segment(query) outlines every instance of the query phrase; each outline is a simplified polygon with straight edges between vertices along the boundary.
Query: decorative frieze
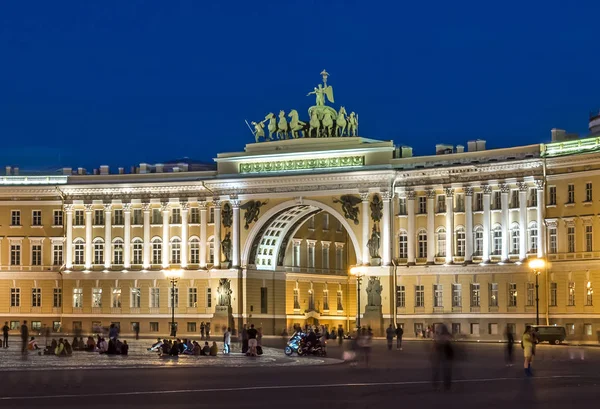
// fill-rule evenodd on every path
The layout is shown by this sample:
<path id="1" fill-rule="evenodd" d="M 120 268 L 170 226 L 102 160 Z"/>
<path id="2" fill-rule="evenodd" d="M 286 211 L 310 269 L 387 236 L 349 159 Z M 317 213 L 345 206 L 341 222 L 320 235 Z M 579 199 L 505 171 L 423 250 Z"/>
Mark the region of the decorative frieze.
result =
<path id="1" fill-rule="evenodd" d="M 308 159 L 299 159 L 280 161 L 256 162 L 240 163 L 239 168 L 239 173 L 263 173 L 280 172 L 304 170 L 334 168 L 363 166 L 365 161 L 365 156 L 347 156 L 343 157 L 335 157 Z"/>

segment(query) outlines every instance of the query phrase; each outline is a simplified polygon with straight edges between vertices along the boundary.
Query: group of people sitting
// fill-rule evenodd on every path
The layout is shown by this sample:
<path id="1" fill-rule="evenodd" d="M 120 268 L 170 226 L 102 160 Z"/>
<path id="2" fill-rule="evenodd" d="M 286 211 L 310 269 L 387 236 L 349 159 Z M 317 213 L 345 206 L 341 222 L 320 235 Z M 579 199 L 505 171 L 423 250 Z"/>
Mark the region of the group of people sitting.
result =
<path id="1" fill-rule="evenodd" d="M 53 339 L 50 345 L 45 347 L 43 351 L 43 355 L 53 355 L 61 357 L 71 356 L 73 351 L 73 347 L 67 339 L 59 338 L 59 340 Z M 31 350 L 38 349 L 37 343 L 34 343 L 35 340 L 32 336 L 32 341 L 31 339 L 27 348 Z"/>
<path id="2" fill-rule="evenodd" d="M 129 346 L 126 340 L 122 341 L 115 337 L 113 338 L 109 338 L 108 343 L 104 337 L 98 336 L 98 341 L 96 342 L 93 337 L 89 336 L 84 350 L 90 352 L 97 352 L 101 354 L 114 355 L 128 355 Z M 81 338 L 81 344 L 83 344 L 83 340 Z"/>
<path id="3" fill-rule="evenodd" d="M 185 355 L 208 356 L 217 356 L 218 352 L 218 348 L 217 344 L 214 340 L 211 347 L 207 341 L 202 347 L 197 341 L 192 341 L 188 339 L 180 340 L 182 339 L 170 340 L 165 339 L 161 340 L 159 339 L 147 350 L 153 352 L 158 352 L 159 357 L 165 356 L 176 357 L 181 354 Z"/>
<path id="4" fill-rule="evenodd" d="M 71 344 L 67 339 L 61 338 L 57 340 L 53 339 L 50 345 L 45 347 L 43 351 L 43 355 L 71 356 L 73 351 L 97 352 L 102 354 L 115 355 L 128 355 L 129 346 L 125 340 L 121 341 L 115 338 L 110 338 L 108 342 L 102 337 L 98 335 L 98 341 L 96 342 L 93 337 L 89 336 L 85 344 L 83 338 L 75 336 Z M 28 344 L 28 349 L 33 351 L 40 349 L 34 337 L 32 337 Z"/>

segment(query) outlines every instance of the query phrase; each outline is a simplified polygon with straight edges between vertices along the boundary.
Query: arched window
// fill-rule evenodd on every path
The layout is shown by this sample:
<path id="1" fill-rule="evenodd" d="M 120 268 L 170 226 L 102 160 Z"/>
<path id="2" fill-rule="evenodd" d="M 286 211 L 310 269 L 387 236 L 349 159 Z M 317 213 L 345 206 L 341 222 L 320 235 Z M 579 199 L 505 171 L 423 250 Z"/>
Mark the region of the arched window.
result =
<path id="1" fill-rule="evenodd" d="M 426 258 L 427 256 L 427 233 L 424 229 L 420 229 L 418 233 L 418 257 L 421 258 Z"/>
<path id="2" fill-rule="evenodd" d="M 465 257 L 465 242 L 466 241 L 465 230 L 463 227 L 462 227 L 458 227 L 456 230 L 456 252 L 457 256 Z"/>
<path id="3" fill-rule="evenodd" d="M 520 252 L 520 234 L 519 227 L 518 223 L 514 223 L 511 225 L 510 234 L 510 239 L 511 237 L 510 246 L 510 253 L 513 254 L 519 254 Z"/>
<path id="4" fill-rule="evenodd" d="M 483 227 L 481 226 L 476 226 L 473 232 L 474 242 L 474 255 L 477 256 L 482 256 L 483 254 Z"/>
<path id="5" fill-rule="evenodd" d="M 181 262 L 181 240 L 178 238 L 173 238 L 171 242 L 171 263 L 174 264 L 180 264 Z"/>
<path id="6" fill-rule="evenodd" d="M 83 239 L 79 238 L 74 241 L 74 264 L 79 265 L 85 264 L 84 263 L 85 245 Z"/>
<path id="7" fill-rule="evenodd" d="M 99 265 L 104 264 L 104 243 L 103 239 L 99 238 L 95 239 L 93 243 L 94 253 L 94 264 L 95 264 Z"/>
<path id="8" fill-rule="evenodd" d="M 200 243 L 199 239 L 193 237 L 190 241 L 190 246 L 189 244 L 190 252 L 190 263 L 193 264 L 199 264 L 200 262 Z"/>
<path id="9" fill-rule="evenodd" d="M 407 243 L 408 245 L 408 236 L 406 231 L 405 230 L 401 230 L 398 236 L 399 249 L 398 256 L 400 258 L 407 258 L 408 256 Z"/>
<path id="10" fill-rule="evenodd" d="M 437 253 L 436 253 L 438 257 L 442 257 L 446 255 L 446 232 L 445 228 L 441 227 L 439 228 L 438 228 L 436 233 L 437 235 Z"/>
<path id="11" fill-rule="evenodd" d="M 123 264 L 123 241 L 121 238 L 117 238 L 113 240 L 113 264 L 114 264 L 118 265 Z"/>
<path id="12" fill-rule="evenodd" d="M 494 228 L 492 232 L 493 240 L 493 254 L 496 255 L 500 255 L 502 250 L 502 239 L 503 241 L 502 232 L 502 226 L 498 223 Z"/>
<path id="13" fill-rule="evenodd" d="M 157 237 L 152 240 L 152 264 L 162 264 L 162 242 L 160 238 Z"/>
<path id="14" fill-rule="evenodd" d="M 143 262 L 143 243 L 141 239 L 140 238 L 136 238 L 132 241 L 132 245 L 133 259 L 132 264 L 137 265 L 141 265 Z"/>
<path id="15" fill-rule="evenodd" d="M 534 221 L 530 223 L 529 228 L 529 252 L 533 253 L 537 253 L 538 231 L 538 229 L 537 222 Z"/>

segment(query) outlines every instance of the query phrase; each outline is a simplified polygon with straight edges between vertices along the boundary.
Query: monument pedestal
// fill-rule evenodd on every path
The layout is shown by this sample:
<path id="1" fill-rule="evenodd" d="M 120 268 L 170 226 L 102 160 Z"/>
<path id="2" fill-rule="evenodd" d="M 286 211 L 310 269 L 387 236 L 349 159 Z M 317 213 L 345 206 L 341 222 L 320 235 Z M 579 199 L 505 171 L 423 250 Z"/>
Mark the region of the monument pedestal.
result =
<path id="1" fill-rule="evenodd" d="M 228 327 L 232 329 L 234 328 L 234 323 L 232 314 L 232 310 L 230 306 L 215 306 L 215 312 L 211 321 L 211 328 L 214 333 L 222 334 L 224 332 L 223 328 L 227 328 Z"/>
<path id="2" fill-rule="evenodd" d="M 382 306 L 366 306 L 365 311 L 361 320 L 361 327 L 370 327 L 372 330 L 374 336 L 383 336 L 385 330 L 384 325 L 382 310 Z"/>
<path id="3" fill-rule="evenodd" d="M 370 261 L 370 265 L 373 266 L 380 266 L 381 264 L 381 258 L 379 257 L 371 257 Z"/>

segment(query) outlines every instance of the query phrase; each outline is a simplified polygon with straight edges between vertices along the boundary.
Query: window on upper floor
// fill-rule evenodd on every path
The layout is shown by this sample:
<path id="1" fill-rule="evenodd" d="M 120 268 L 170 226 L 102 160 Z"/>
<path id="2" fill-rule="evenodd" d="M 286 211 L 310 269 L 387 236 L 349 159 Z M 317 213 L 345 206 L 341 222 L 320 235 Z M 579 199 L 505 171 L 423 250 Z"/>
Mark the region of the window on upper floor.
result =
<path id="1" fill-rule="evenodd" d="M 494 201 L 493 202 L 493 209 L 498 210 L 502 209 L 501 208 L 501 192 L 499 191 L 494 191 L 493 194 Z"/>
<path id="2" fill-rule="evenodd" d="M 587 182 L 586 185 L 585 191 L 586 193 L 585 197 L 586 197 L 585 201 L 588 202 L 592 202 L 592 184 L 591 182 Z"/>
<path id="3" fill-rule="evenodd" d="M 181 219 L 181 212 L 180 208 L 174 208 L 172 209 L 171 218 L 171 223 L 174 224 L 181 224 L 182 220 Z"/>
<path id="4" fill-rule="evenodd" d="M 83 241 L 84 240 L 79 239 L 74 242 L 74 264 L 79 265 L 85 264 L 84 263 L 84 253 L 85 245 Z"/>
<path id="5" fill-rule="evenodd" d="M 557 231 L 556 227 L 550 227 L 548 228 L 549 242 L 549 253 L 552 254 L 556 254 L 557 252 Z"/>
<path id="6" fill-rule="evenodd" d="M 455 211 L 458 212 L 464 212 L 465 210 L 464 198 L 464 194 L 456 194 L 456 200 Z"/>
<path id="7" fill-rule="evenodd" d="M 12 210 L 11 213 L 11 226 L 21 226 L 21 214 L 20 210 Z"/>
<path id="8" fill-rule="evenodd" d="M 104 225 L 104 210 L 102 209 L 98 209 L 94 211 L 94 225 L 96 226 L 100 226 Z"/>
<path id="9" fill-rule="evenodd" d="M 463 227 L 459 227 L 456 231 L 456 255 L 462 257 L 466 256 L 465 255 L 466 237 L 465 230 Z"/>
<path id="10" fill-rule="evenodd" d="M 191 207 L 190 210 L 190 223 L 193 224 L 199 224 L 200 222 L 200 209 L 197 207 Z"/>
<path id="11" fill-rule="evenodd" d="M 442 257 L 446 255 L 446 232 L 445 228 L 439 228 L 437 232 L 437 253 L 436 253 L 438 257 Z"/>
<path id="12" fill-rule="evenodd" d="M 407 215 L 407 209 L 406 202 L 406 198 L 401 198 L 399 199 L 399 203 L 398 214 L 401 215 Z"/>
<path id="13" fill-rule="evenodd" d="M 446 212 L 446 196 L 444 195 L 438 195 L 437 198 L 437 212 L 440 213 Z"/>
<path id="14" fill-rule="evenodd" d="M 135 240 L 134 238 L 132 245 L 133 257 L 132 264 L 137 265 L 139 265 L 143 263 L 143 243 L 141 239 L 137 238 Z"/>
<path id="15" fill-rule="evenodd" d="M 520 204 L 519 197 L 519 190 L 511 190 L 511 197 L 510 204 L 510 208 L 519 208 Z"/>
<path id="16" fill-rule="evenodd" d="M 549 187 L 549 191 L 548 204 L 551 205 L 556 205 L 557 201 L 557 195 L 556 186 L 551 186 Z"/>
<path id="17" fill-rule="evenodd" d="M 122 239 L 118 238 L 114 240 L 113 245 L 113 264 L 119 265 L 123 264 L 123 247 L 124 243 Z"/>
<path id="18" fill-rule="evenodd" d="M 124 225 L 124 216 L 123 209 L 116 209 L 114 212 L 114 225 L 120 226 L 118 225 Z"/>
<path id="19" fill-rule="evenodd" d="M 41 266 L 42 264 L 42 248 L 41 244 L 32 244 L 31 247 L 31 265 L 34 266 Z"/>
<path id="20" fill-rule="evenodd" d="M 54 243 L 52 247 L 53 251 L 53 265 L 56 266 L 61 266 L 63 263 L 63 244 L 61 243 Z"/>
<path id="21" fill-rule="evenodd" d="M 532 222 L 531 224 L 530 222 L 529 235 L 529 250 L 532 254 L 533 253 L 537 252 L 538 232 L 537 222 Z"/>
<path id="22" fill-rule="evenodd" d="M 401 231 L 398 237 L 399 244 L 399 248 L 398 257 L 401 258 L 407 258 L 408 252 L 407 248 L 408 242 L 408 236 L 406 231 Z"/>
<path id="23" fill-rule="evenodd" d="M 12 266 L 16 266 L 21 265 L 21 245 L 19 244 L 11 244 L 10 247 L 10 263 Z"/>
<path id="24" fill-rule="evenodd" d="M 208 223 L 214 223 L 214 207 L 210 207 L 209 214 L 209 219 Z"/>
<path id="25" fill-rule="evenodd" d="M 94 257 L 94 264 L 101 265 L 99 264 L 104 264 L 104 244 L 103 240 L 98 240 L 93 243 Z"/>
<path id="26" fill-rule="evenodd" d="M 567 238 L 568 250 L 566 250 L 570 253 L 574 253 L 575 251 L 575 228 L 574 226 L 572 227 L 567 227 Z"/>
<path id="27" fill-rule="evenodd" d="M 63 211 L 61 210 L 54 210 L 53 213 L 53 225 L 56 226 L 62 226 L 63 224 Z"/>
<path id="28" fill-rule="evenodd" d="M 573 184 L 569 184 L 568 187 L 568 192 L 567 203 L 570 204 L 575 203 L 575 185 Z"/>
<path id="29" fill-rule="evenodd" d="M 593 230 L 592 225 L 585 225 L 585 244 L 586 252 L 592 252 L 593 250 Z"/>
<path id="30" fill-rule="evenodd" d="M 152 224 L 162 224 L 162 213 L 160 209 L 159 208 L 155 208 L 153 209 L 152 210 Z"/>
<path id="31" fill-rule="evenodd" d="M 532 207 L 536 207 L 537 205 L 537 189 L 535 188 L 530 188 L 529 191 L 529 206 Z"/>
<path id="32" fill-rule="evenodd" d="M 323 213 L 323 229 L 324 231 L 328 231 L 329 229 L 329 214 L 325 213 L 324 215 Z"/>
<path id="33" fill-rule="evenodd" d="M 418 257 L 421 258 L 426 258 L 427 256 L 427 232 L 424 230 L 420 230 L 417 237 L 418 239 Z"/>
<path id="34" fill-rule="evenodd" d="M 33 210 L 32 213 L 32 226 L 42 226 L 42 211 L 40 210 Z"/>
<path id="35" fill-rule="evenodd" d="M 160 239 L 159 238 L 155 238 L 152 242 L 152 264 L 161 264 L 162 262 L 162 243 Z"/>
<path id="36" fill-rule="evenodd" d="M 190 242 L 189 249 L 190 253 L 190 257 L 189 259 L 191 264 L 199 264 L 200 260 L 200 241 L 197 239 L 192 239 Z"/>
<path id="37" fill-rule="evenodd" d="M 82 209 L 78 210 L 75 210 L 74 213 L 74 226 L 83 226 L 85 222 L 84 221 L 84 210 L 80 210 Z"/>
<path id="38" fill-rule="evenodd" d="M 423 196 L 419 196 L 418 199 L 418 213 L 421 214 L 426 214 L 427 212 L 427 197 Z"/>
<path id="39" fill-rule="evenodd" d="M 133 209 L 133 217 L 132 224 L 135 225 L 142 225 L 143 223 L 143 218 L 142 209 Z"/>
<path id="40" fill-rule="evenodd" d="M 479 227 L 476 227 L 473 234 L 474 234 L 474 254 L 472 255 L 481 256 L 483 255 L 483 229 L 481 226 L 477 226 Z"/>

